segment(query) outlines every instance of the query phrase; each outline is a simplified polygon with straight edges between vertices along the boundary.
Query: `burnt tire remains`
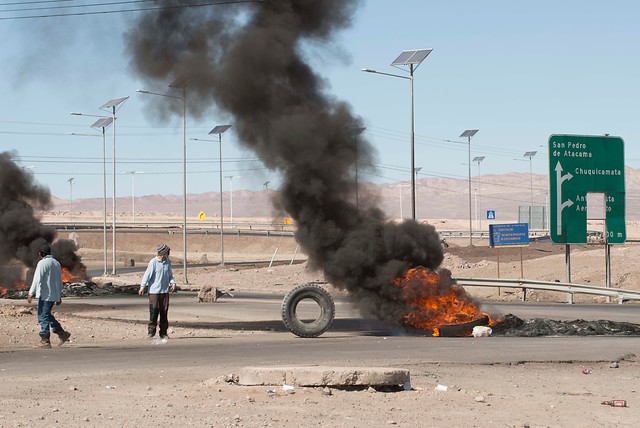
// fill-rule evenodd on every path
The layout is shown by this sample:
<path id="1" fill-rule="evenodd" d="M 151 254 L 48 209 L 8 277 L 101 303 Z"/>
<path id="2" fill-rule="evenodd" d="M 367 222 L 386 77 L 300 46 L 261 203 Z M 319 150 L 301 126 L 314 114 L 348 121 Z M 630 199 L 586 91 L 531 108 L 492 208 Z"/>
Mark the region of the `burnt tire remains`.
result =
<path id="1" fill-rule="evenodd" d="M 335 314 L 335 304 L 331 295 L 323 288 L 314 282 L 297 286 L 293 289 L 284 297 L 281 312 L 283 322 L 288 329 L 294 334 L 300 337 L 307 338 L 317 337 L 326 331 L 332 324 Z M 299 318 L 297 313 L 298 305 L 305 300 L 312 300 L 316 302 L 320 310 L 319 316 L 314 320 L 303 320 Z"/>

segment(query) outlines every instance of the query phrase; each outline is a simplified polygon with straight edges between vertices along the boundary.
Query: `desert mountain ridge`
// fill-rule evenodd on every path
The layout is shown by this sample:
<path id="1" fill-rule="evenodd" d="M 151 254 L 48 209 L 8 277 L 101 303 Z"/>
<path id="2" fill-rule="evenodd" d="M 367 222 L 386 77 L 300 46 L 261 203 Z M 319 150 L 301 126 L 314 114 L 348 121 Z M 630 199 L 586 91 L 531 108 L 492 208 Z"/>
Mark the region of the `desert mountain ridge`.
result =
<path id="1" fill-rule="evenodd" d="M 548 176 L 525 173 L 507 173 L 498 175 L 488 174 L 472 178 L 471 210 L 473 219 L 485 219 L 487 210 L 495 211 L 496 220 L 518 220 L 519 207 L 538 206 L 548 206 L 549 189 Z M 444 178 L 419 178 L 416 182 L 416 219 L 469 219 L 468 180 Z M 400 182 L 377 184 L 362 181 L 359 185 L 359 199 L 361 207 L 371 203 L 380 208 L 390 218 L 411 218 L 411 193 L 410 182 Z M 225 218 L 273 218 L 287 215 L 277 210 L 277 189 L 259 190 L 234 190 L 231 199 L 228 191 L 223 192 L 223 206 Z M 161 195 L 135 196 L 135 215 L 152 213 L 178 215 L 183 213 L 183 195 Z M 187 216 L 196 218 L 201 211 L 209 217 L 218 217 L 220 212 L 220 192 L 207 192 L 199 194 L 187 193 Z M 626 219 L 631 220 L 640 220 L 640 170 L 627 167 L 625 171 L 626 205 Z M 73 213 L 92 212 L 103 212 L 103 198 L 73 199 Z M 131 194 L 118 196 L 116 200 L 116 211 L 124 216 L 133 211 Z M 51 212 L 68 213 L 71 207 L 70 201 L 53 197 Z M 107 211 L 111 213 L 112 199 L 108 194 Z"/>

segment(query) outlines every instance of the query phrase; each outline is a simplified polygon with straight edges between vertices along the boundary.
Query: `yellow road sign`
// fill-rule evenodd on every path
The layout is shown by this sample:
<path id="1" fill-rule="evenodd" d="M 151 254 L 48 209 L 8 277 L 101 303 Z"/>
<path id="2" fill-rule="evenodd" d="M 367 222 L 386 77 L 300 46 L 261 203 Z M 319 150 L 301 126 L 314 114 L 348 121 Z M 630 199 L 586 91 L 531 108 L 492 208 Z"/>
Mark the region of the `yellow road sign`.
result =
<path id="1" fill-rule="evenodd" d="M 206 218 L 206 214 L 202 211 L 200 211 L 198 215 L 199 216 L 197 216 L 200 221 L 204 221 Z"/>

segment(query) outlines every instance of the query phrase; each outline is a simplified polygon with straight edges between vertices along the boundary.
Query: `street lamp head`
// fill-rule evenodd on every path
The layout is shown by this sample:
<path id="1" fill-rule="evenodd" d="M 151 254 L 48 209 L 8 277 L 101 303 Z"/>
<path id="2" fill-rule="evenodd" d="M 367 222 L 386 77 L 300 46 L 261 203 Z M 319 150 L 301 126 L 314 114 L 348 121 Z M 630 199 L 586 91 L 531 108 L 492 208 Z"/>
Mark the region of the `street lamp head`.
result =
<path id="1" fill-rule="evenodd" d="M 141 89 L 137 89 L 136 91 L 137 93 L 150 94 L 150 92 L 146 90 Z"/>
<path id="2" fill-rule="evenodd" d="M 376 70 L 368 68 L 362 68 L 361 71 L 371 73 L 376 73 Z"/>

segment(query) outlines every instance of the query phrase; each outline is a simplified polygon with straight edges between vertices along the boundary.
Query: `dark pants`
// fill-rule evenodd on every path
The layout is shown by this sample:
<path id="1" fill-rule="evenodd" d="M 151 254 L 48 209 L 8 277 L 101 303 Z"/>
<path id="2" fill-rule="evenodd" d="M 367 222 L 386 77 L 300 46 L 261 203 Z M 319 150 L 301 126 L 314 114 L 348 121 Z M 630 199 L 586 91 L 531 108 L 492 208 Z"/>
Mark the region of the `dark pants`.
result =
<path id="1" fill-rule="evenodd" d="M 150 320 L 148 326 L 148 333 L 155 336 L 156 328 L 158 325 L 158 317 L 160 318 L 159 323 L 159 333 L 161 337 L 167 335 L 168 325 L 169 293 L 164 293 L 162 294 L 149 294 L 149 306 Z"/>
<path id="2" fill-rule="evenodd" d="M 37 315 L 39 324 L 40 324 L 41 328 L 39 335 L 44 338 L 48 338 L 50 335 L 50 328 L 54 333 L 58 333 L 62 331 L 62 327 L 52 314 L 52 309 L 56 302 L 51 301 L 47 301 L 40 299 L 38 301 Z"/>

